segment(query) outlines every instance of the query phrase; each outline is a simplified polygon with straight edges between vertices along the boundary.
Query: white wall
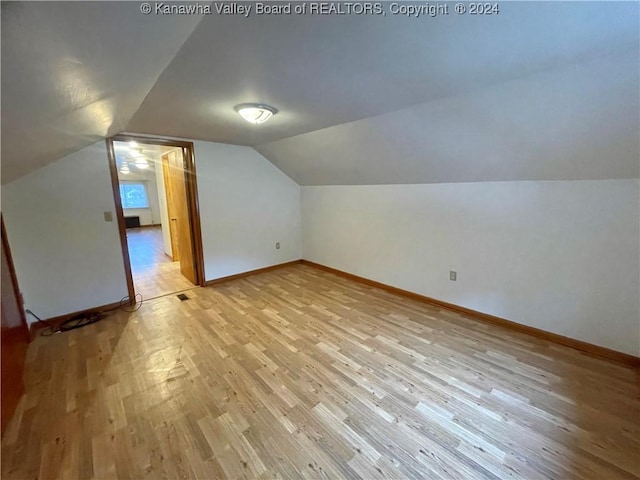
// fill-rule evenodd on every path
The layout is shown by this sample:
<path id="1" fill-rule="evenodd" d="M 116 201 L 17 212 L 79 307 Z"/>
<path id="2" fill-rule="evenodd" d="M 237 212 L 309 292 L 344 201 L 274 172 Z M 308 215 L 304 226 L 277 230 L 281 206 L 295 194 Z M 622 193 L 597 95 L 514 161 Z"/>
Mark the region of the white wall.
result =
<path id="1" fill-rule="evenodd" d="M 302 213 L 300 209 L 300 187 L 251 148 L 195 141 L 206 278 L 210 280 L 301 258 L 301 216 L 304 258 L 391 285 L 532 326 L 632 354 L 640 355 L 640 226 L 640 186 L 638 180 L 612 180 L 560 182 L 512 182 L 411 185 L 302 187 Z M 104 221 L 103 211 L 115 212 L 104 142 L 99 142 L 2 187 L 2 207 L 19 283 L 28 308 L 46 318 L 118 301 L 127 294 L 117 223 Z M 458 282 L 448 281 L 448 270 L 458 271 Z"/>
<path id="2" fill-rule="evenodd" d="M 44 319 L 118 301 L 127 294 L 126 281 L 117 225 L 105 144 L 101 141 L 2 187 L 2 207 L 19 283 L 24 295 L 26 306 Z M 251 148 L 195 141 L 195 149 L 206 278 L 210 280 L 301 258 L 300 203 L 300 187 Z M 104 222 L 103 211 L 112 211 L 114 222 Z M 282 248 L 275 250 L 275 242 L 280 242 Z"/>
<path id="3" fill-rule="evenodd" d="M 640 189 L 638 180 L 603 180 L 595 181 L 463 183 L 454 184 L 302 187 L 303 251 L 306 259 L 390 285 L 559 334 L 635 355 L 640 355 L 640 260 L 639 243 Z M 457 282 L 448 281 L 449 269 L 458 271 Z"/>
<path id="4" fill-rule="evenodd" d="M 206 281 L 302 258 L 301 257 L 300 202 L 300 187 L 253 149 L 246 147 L 198 141 L 194 144 L 205 266 Z M 280 242 L 281 248 L 275 249 L 276 242 Z"/>
<path id="5" fill-rule="evenodd" d="M 19 284 L 24 296 L 26 307 L 44 319 L 118 301 L 127 294 L 126 282 L 105 145 L 104 140 L 16 180 L 2 187 L 2 208 Z M 114 222 L 105 222 L 103 214 L 106 210 L 112 213 Z M 29 316 L 30 323 L 35 320 Z"/>

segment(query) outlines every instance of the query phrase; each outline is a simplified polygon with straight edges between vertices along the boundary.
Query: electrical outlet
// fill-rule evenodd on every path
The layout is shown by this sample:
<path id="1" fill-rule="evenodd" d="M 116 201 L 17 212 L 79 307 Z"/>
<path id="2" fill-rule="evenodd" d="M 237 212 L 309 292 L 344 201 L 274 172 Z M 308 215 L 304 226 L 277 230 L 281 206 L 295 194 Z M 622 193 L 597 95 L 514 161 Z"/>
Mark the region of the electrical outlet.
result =
<path id="1" fill-rule="evenodd" d="M 280 249 L 280 242 L 276 242 L 275 247 L 276 249 Z"/>
<path id="2" fill-rule="evenodd" d="M 450 271 L 449 274 L 449 279 L 452 281 L 456 281 L 457 279 L 457 272 L 455 271 Z"/>
<path id="3" fill-rule="evenodd" d="M 104 221 L 107 222 L 112 222 L 113 220 L 113 215 L 111 211 L 105 211 L 104 214 Z"/>

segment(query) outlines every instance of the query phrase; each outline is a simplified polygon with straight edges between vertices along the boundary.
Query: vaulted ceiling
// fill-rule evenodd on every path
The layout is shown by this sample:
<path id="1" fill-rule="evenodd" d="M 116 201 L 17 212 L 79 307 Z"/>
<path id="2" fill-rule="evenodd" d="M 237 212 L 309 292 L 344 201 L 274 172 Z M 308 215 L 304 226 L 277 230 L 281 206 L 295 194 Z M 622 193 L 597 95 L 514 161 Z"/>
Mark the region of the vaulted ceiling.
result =
<path id="1" fill-rule="evenodd" d="M 625 178 L 640 177 L 639 4 L 635 2 L 502 2 L 499 15 L 447 15 L 413 18 L 392 14 L 387 2 L 384 15 L 238 15 L 142 15 L 137 2 L 2 2 L 2 182 L 10 181 L 100 139 L 122 131 L 206 140 L 252 146 L 301 185 Z M 247 124 L 232 110 L 235 104 L 254 101 L 267 103 L 281 110 L 271 121 L 258 126 Z"/>

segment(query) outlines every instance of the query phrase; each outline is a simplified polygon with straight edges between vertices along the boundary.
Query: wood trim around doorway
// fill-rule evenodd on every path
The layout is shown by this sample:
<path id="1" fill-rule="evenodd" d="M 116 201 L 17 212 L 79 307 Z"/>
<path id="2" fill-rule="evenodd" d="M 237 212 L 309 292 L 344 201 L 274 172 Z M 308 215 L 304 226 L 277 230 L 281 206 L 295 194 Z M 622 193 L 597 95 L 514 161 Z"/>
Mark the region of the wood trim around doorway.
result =
<path id="1" fill-rule="evenodd" d="M 200 287 L 205 285 L 204 264 L 204 257 L 202 241 L 201 227 L 197 186 L 197 179 L 193 143 L 189 142 L 187 146 L 182 146 L 184 163 L 186 167 L 185 172 L 185 176 L 187 187 L 188 204 L 191 228 L 191 233 L 195 262 L 197 283 Z"/>
<path id="2" fill-rule="evenodd" d="M 19 307 L 20 320 L 22 327 L 22 334 L 24 334 L 26 342 L 28 343 L 32 341 L 29 329 L 29 325 L 26 316 L 23 299 L 19 287 L 16 273 L 11 250 L 4 221 L 4 217 L 0 214 L 0 225 L 2 246 L 5 253 L 12 285 L 11 286 L 16 302 Z"/>
<path id="3" fill-rule="evenodd" d="M 135 292 L 131 268 L 131 265 L 126 235 L 126 228 L 124 214 L 121 202 L 117 166 L 114 148 L 112 139 L 108 138 L 106 143 L 111 180 L 116 212 L 116 218 L 118 225 L 121 247 L 124 264 L 129 300 L 131 304 L 135 301 Z"/>
<path id="4" fill-rule="evenodd" d="M 119 134 L 106 139 L 109 165 L 119 231 L 129 295 L 132 302 L 134 301 L 135 293 L 127 242 L 124 215 L 121 203 L 116 159 L 113 142 L 117 141 L 124 142 L 134 141 L 140 144 L 155 145 L 174 147 L 182 149 L 185 168 L 185 177 L 191 236 L 193 247 L 197 285 L 203 286 L 205 282 L 204 260 L 197 188 L 197 178 L 195 168 L 195 159 L 193 143 L 188 141 L 166 139 L 127 134 Z"/>
<path id="5" fill-rule="evenodd" d="M 1 359 L 0 363 L 1 367 L 0 376 L 1 380 L 0 393 L 0 434 L 4 435 L 9 421 L 14 415 L 18 405 L 25 391 L 24 375 L 28 345 L 31 340 L 22 297 L 18 284 L 16 272 L 4 222 L 4 218 L 0 213 L 3 271 L 3 299 L 8 304 L 2 306 L 1 345 L 0 344 Z"/>

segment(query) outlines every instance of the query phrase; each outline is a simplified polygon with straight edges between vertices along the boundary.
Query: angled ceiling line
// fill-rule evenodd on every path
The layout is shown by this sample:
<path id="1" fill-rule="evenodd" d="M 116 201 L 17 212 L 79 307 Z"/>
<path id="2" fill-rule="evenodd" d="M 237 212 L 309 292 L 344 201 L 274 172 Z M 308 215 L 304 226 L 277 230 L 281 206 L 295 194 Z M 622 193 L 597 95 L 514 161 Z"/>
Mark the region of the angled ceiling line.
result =
<path id="1" fill-rule="evenodd" d="M 147 92 L 139 103 L 136 109 L 129 117 L 123 130 L 113 133 L 117 134 L 128 131 L 129 125 L 132 119 L 133 119 L 140 109 L 149 95 L 157 85 L 162 76 L 172 64 L 185 47 L 185 45 L 194 34 L 195 31 L 200 24 L 204 20 L 205 16 L 201 14 L 199 21 L 194 25 L 189 34 L 182 42 L 179 48 L 177 48 L 173 55 L 159 73 L 156 78 L 152 86 L 148 90 Z M 216 2 L 212 1 L 208 4 L 211 5 Z"/>

